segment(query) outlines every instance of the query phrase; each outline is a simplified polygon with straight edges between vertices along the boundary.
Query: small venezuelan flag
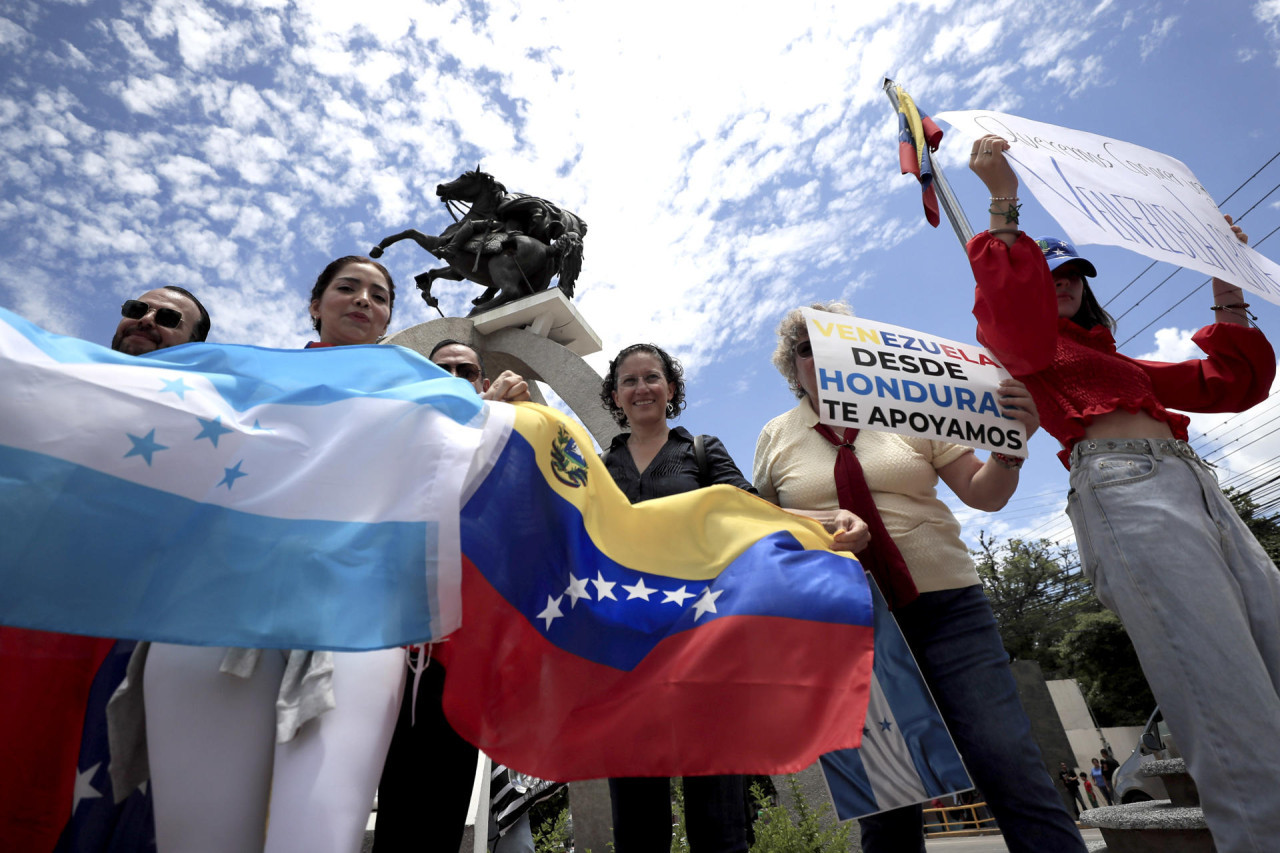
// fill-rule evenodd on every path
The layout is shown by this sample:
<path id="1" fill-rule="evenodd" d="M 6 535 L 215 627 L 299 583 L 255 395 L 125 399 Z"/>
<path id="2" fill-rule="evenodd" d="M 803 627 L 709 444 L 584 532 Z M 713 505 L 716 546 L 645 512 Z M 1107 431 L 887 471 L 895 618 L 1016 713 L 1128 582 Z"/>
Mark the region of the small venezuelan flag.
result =
<path id="1" fill-rule="evenodd" d="M 920 112 L 912 98 L 901 86 L 896 89 L 898 99 L 899 149 L 901 173 L 914 175 L 921 183 L 923 204 L 928 222 L 935 227 L 940 223 L 939 206 L 933 183 L 933 171 L 930 152 L 936 151 L 944 134 L 928 115 Z"/>

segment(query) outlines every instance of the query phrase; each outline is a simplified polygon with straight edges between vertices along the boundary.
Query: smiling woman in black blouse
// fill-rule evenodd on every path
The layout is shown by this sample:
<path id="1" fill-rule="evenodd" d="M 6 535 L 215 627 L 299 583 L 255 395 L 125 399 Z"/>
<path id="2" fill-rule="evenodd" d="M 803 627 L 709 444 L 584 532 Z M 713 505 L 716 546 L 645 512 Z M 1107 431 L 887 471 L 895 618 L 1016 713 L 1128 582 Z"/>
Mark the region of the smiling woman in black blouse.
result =
<path id="1" fill-rule="evenodd" d="M 685 405 L 683 372 L 679 362 L 654 344 L 635 344 L 624 349 L 612 360 L 600 397 L 620 427 L 631 428 L 615 437 L 602 457 L 613 479 L 632 503 L 678 494 L 715 484 L 726 483 L 754 493 L 754 488 L 738 469 L 719 439 L 705 436 L 705 466 L 699 466 L 694 449 L 694 436 L 682 427 L 670 427 L 667 419 L 676 417 Z M 684 779 L 685 822 L 692 853 L 745 853 L 747 849 L 747 815 L 742 776 L 689 776 Z M 626 778 L 610 780 L 616 853 L 665 853 L 670 850 L 672 821 L 668 778 Z"/>

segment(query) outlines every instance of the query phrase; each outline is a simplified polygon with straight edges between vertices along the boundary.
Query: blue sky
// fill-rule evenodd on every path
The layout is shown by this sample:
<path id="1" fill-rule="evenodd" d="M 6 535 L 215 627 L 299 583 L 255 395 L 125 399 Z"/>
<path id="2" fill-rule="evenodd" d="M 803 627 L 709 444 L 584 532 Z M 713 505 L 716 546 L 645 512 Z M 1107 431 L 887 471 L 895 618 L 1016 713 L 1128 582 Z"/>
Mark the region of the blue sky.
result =
<path id="1" fill-rule="evenodd" d="M 816 299 L 845 298 L 864 316 L 964 341 L 973 339 L 971 275 L 951 230 L 926 227 L 915 182 L 897 174 L 896 123 L 878 83 L 887 72 L 906 86 L 924 110 L 995 109 L 1153 147 L 1185 162 L 1221 201 L 1280 150 L 1280 0 L 1156 2 L 675 3 L 240 2 L 8 0 L 0 18 L 0 304 L 56 331 L 108 343 L 122 299 L 170 282 L 196 291 L 215 318 L 211 340 L 294 347 L 309 339 L 305 296 L 323 264 L 409 226 L 436 233 L 450 221 L 433 188 L 479 162 L 512 190 L 549 197 L 590 222 L 577 305 L 611 352 L 640 339 L 658 342 L 683 357 L 690 374 L 687 428 L 720 436 L 748 473 L 759 428 L 794 402 L 769 362 L 775 322 L 787 308 Z M 1188 357 L 1188 335 L 1211 318 L 1209 289 L 1200 276 L 1182 271 L 1123 316 L 1118 337 L 1127 353 Z M 1067 535 L 1061 509 L 1066 484 L 1051 438 L 1036 436 L 1020 493 L 1000 515 L 964 514 L 968 533 Z M 1223 208 L 1238 215 L 1262 199 L 1242 222 L 1256 242 L 1280 224 L 1277 160 Z M 428 256 L 405 244 L 384 258 L 401 285 L 393 330 L 432 318 L 411 285 Z M 963 169 L 968 144 L 951 135 L 939 156 L 972 221 L 984 225 L 985 194 Z M 1097 291 L 1105 302 L 1149 263 L 1116 248 L 1082 248 L 1101 270 Z M 1224 477 L 1258 468 L 1280 454 L 1277 442 L 1264 439 L 1223 460 Z M 1197 418 L 1207 449 L 1268 421 Z M 1175 268 L 1157 266 L 1109 306 L 1121 315 Z M 460 315 L 477 289 L 441 284 L 443 308 Z M 1058 230 L 1032 201 L 1023 222 L 1034 235 Z M 1280 307 L 1252 300 L 1263 329 L 1279 329 Z M 1144 331 L 1143 327 L 1194 289 L 1197 293 Z M 1280 237 L 1258 248 L 1280 260 Z"/>

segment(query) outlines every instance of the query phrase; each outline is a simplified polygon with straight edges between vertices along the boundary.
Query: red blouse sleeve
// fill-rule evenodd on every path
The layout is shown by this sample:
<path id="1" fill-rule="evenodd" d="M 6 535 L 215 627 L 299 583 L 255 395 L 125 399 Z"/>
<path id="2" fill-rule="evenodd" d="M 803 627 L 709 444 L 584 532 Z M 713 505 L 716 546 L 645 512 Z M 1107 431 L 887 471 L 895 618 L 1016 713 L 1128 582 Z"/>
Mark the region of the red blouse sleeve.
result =
<path id="1" fill-rule="evenodd" d="M 1151 378 L 1157 399 L 1168 408 L 1197 412 L 1237 412 L 1246 410 L 1267 398 L 1276 372 L 1276 358 L 1273 349 L 1260 330 L 1236 324 L 1220 323 L 1201 328 L 1192 339 L 1209 357 L 1177 363 L 1169 363 L 1134 360 Z"/>
<path id="2" fill-rule="evenodd" d="M 1012 374 L 1021 376 L 1039 372 L 1049 366 L 1056 351 L 1058 322 L 1056 293 L 1052 277 L 1039 247 L 1031 238 L 1020 233 L 1011 248 L 985 231 L 974 236 L 966 246 L 976 282 L 974 314 L 978 322 L 978 338 Z"/>

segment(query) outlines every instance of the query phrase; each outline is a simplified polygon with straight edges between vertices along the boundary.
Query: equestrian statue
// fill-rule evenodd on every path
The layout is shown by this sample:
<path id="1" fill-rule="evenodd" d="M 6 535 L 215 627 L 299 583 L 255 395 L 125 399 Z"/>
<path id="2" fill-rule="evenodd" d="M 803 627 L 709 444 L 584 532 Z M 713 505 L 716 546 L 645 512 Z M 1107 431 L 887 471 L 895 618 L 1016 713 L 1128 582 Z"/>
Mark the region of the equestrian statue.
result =
<path id="1" fill-rule="evenodd" d="M 571 298 L 583 259 L 582 239 L 587 231 L 587 223 L 575 214 L 536 196 L 507 192 L 504 185 L 478 168 L 464 173 L 456 180 L 436 186 L 436 194 L 445 204 L 455 221 L 436 237 L 411 229 L 386 237 L 368 253 L 378 259 L 386 248 L 407 238 L 449 265 L 416 275 L 415 282 L 427 304 L 440 310 L 430 288 L 436 279 L 455 281 L 469 280 L 487 288 L 474 302 L 469 317 L 548 288 L 553 277 L 559 276 L 558 287 Z"/>

